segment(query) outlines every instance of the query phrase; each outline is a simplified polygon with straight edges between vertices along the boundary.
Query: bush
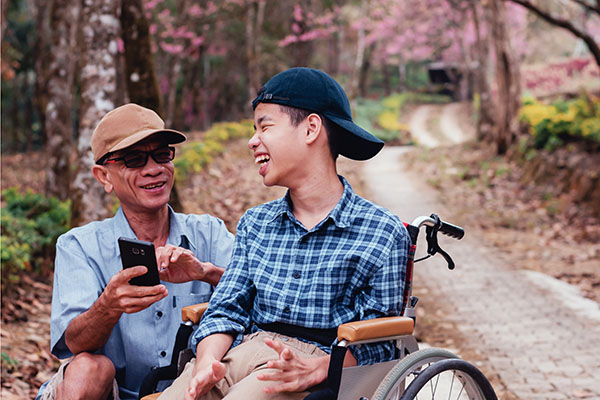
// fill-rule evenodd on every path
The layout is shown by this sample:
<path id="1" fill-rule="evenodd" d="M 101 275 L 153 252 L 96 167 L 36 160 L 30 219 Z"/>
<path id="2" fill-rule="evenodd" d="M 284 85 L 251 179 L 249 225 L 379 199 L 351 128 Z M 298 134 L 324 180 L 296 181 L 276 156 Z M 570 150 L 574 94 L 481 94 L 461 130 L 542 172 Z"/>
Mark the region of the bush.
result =
<path id="1" fill-rule="evenodd" d="M 578 140 L 591 141 L 600 144 L 600 98 L 594 96 L 582 95 L 580 97 L 570 100 L 557 100 L 549 104 L 543 103 L 533 98 L 525 98 L 520 113 L 520 120 L 528 125 L 530 133 L 533 137 L 533 143 L 536 148 L 545 148 L 551 150 L 561 146 L 566 141 Z"/>
<path id="2" fill-rule="evenodd" d="M 176 157 L 174 162 L 176 169 L 176 179 L 183 182 L 190 172 L 198 173 L 202 171 L 212 160 L 217 155 L 223 152 L 224 148 L 223 144 L 229 140 L 241 138 L 250 138 L 254 132 L 253 124 L 253 120 L 243 120 L 239 122 L 221 122 L 213 124 L 210 129 L 203 133 L 202 140 L 189 142 L 184 145 L 180 156 Z"/>
<path id="3" fill-rule="evenodd" d="M 55 250 L 55 244 L 58 236 L 69 229 L 70 217 L 70 201 L 62 202 L 53 197 L 48 198 L 40 194 L 28 191 L 24 194 L 19 193 L 16 188 L 8 188 L 1 193 L 7 205 L 2 208 L 1 223 L 1 246 L 2 284 L 3 288 L 9 283 L 19 282 L 21 272 L 29 272 L 40 275 L 44 272 L 44 266 L 51 265 Z"/>

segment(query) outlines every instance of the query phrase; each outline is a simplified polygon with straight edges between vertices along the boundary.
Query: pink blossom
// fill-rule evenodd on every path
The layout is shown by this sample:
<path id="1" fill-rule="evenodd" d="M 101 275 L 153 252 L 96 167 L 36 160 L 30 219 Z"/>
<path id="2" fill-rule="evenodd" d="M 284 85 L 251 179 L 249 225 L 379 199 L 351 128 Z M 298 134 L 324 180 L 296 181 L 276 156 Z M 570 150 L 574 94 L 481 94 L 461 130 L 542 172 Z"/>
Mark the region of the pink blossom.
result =
<path id="1" fill-rule="evenodd" d="M 191 42 L 191 45 L 195 47 L 197 47 L 201 46 L 204 42 L 204 38 L 202 36 L 198 36 L 194 38 L 193 38 Z"/>
<path id="2" fill-rule="evenodd" d="M 116 39 L 118 53 L 122 54 L 125 52 L 124 43 L 123 41 L 120 37 Z"/>
<path id="3" fill-rule="evenodd" d="M 164 0 L 147 0 L 146 2 L 145 0 L 144 8 L 147 10 L 153 10 L 157 5 L 163 1 Z"/>
<path id="4" fill-rule="evenodd" d="M 152 35 L 156 34 L 157 30 L 157 25 L 155 24 L 151 24 L 149 27 L 149 33 Z"/>
<path id="5" fill-rule="evenodd" d="M 300 34 L 302 30 L 299 24 L 295 22 L 292 25 L 292 31 L 296 34 Z"/>
<path id="6" fill-rule="evenodd" d="M 181 54 L 184 49 L 183 45 L 164 42 L 160 42 L 160 47 L 166 52 L 174 55 Z"/>
<path id="7" fill-rule="evenodd" d="M 298 37 L 295 35 L 288 35 L 282 40 L 278 42 L 278 46 L 281 47 L 285 47 L 292 43 L 294 43 L 298 42 Z"/>
<path id="8" fill-rule="evenodd" d="M 204 13 L 201 7 L 200 8 L 197 4 L 193 4 L 188 10 L 188 14 L 194 17 L 202 17 Z"/>
<path id="9" fill-rule="evenodd" d="M 304 18 L 303 19 L 303 15 L 302 8 L 297 4 L 294 5 L 293 17 L 295 21 L 302 22 Z"/>

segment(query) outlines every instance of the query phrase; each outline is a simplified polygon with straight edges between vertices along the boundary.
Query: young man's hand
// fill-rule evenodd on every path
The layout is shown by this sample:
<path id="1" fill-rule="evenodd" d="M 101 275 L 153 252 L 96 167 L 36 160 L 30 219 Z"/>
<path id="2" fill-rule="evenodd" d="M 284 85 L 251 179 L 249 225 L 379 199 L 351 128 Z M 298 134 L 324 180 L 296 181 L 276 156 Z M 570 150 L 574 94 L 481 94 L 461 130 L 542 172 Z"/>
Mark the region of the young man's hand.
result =
<path id="1" fill-rule="evenodd" d="M 166 281 L 174 283 L 183 283 L 195 280 L 205 281 L 216 286 L 223 272 L 222 268 L 217 267 L 209 262 L 202 262 L 196 257 L 192 251 L 171 245 L 167 245 L 156 249 L 156 255 L 160 279 Z"/>
<path id="2" fill-rule="evenodd" d="M 308 358 L 299 356 L 291 349 L 279 341 L 267 338 L 264 343 L 278 353 L 279 358 L 268 362 L 267 367 L 274 370 L 273 372 L 264 373 L 257 376 L 258 380 L 269 381 L 277 381 L 281 383 L 265 388 L 265 393 L 269 394 L 281 392 L 300 392 L 305 390 L 320 383 L 326 379 L 327 375 L 329 360 L 330 356 Z"/>
<path id="3" fill-rule="evenodd" d="M 226 366 L 221 361 L 214 360 L 206 365 L 204 365 L 197 361 L 195 365 L 194 364 L 193 376 L 185 393 L 185 400 L 195 400 L 200 396 L 205 394 L 212 389 L 217 382 L 224 378 L 226 371 Z"/>

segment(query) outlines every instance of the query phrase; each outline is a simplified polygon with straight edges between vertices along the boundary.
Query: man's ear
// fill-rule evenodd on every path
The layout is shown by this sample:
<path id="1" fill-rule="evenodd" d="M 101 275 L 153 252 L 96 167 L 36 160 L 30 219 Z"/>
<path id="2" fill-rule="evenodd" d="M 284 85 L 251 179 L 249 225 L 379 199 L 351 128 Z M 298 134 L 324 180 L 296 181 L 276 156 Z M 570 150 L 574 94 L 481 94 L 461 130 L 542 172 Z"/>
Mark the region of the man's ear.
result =
<path id="1" fill-rule="evenodd" d="M 96 180 L 102 185 L 107 193 L 111 193 L 113 189 L 113 185 L 111 181 L 110 173 L 106 167 L 102 165 L 94 165 L 92 168 L 93 175 Z"/>
<path id="2" fill-rule="evenodd" d="M 311 144 L 316 141 L 320 134 L 323 126 L 323 122 L 318 114 L 312 112 L 307 118 L 306 123 L 307 127 L 306 136 L 305 140 L 307 144 Z"/>

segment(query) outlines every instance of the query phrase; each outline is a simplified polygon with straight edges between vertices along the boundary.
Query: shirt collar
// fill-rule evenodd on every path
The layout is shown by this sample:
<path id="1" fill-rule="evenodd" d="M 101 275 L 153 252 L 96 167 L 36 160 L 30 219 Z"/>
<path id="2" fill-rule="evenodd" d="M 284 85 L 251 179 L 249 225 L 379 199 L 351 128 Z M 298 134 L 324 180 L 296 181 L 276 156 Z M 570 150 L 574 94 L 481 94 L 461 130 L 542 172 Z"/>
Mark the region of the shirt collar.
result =
<path id="1" fill-rule="evenodd" d="M 330 219 L 340 228 L 345 228 L 350 225 L 353 215 L 352 209 L 356 196 L 351 186 L 343 176 L 339 175 L 338 176 L 344 188 L 343 193 L 339 201 L 326 218 L 314 227 L 317 229 L 322 225 L 323 221 Z M 273 216 L 268 221 L 272 222 L 282 215 L 287 215 L 291 220 L 296 221 L 296 219 L 292 211 L 292 205 L 289 188 L 285 196 L 279 199 L 274 202 Z"/>
<path id="2" fill-rule="evenodd" d="M 186 234 L 184 221 L 185 215 L 174 212 L 170 205 L 167 205 L 169 214 L 169 236 L 166 243 L 192 250 L 195 250 L 195 246 L 192 240 L 191 242 Z M 115 230 L 118 232 L 127 232 L 127 235 L 133 238 L 137 238 L 137 237 L 130 226 L 121 206 L 115 215 Z"/>

